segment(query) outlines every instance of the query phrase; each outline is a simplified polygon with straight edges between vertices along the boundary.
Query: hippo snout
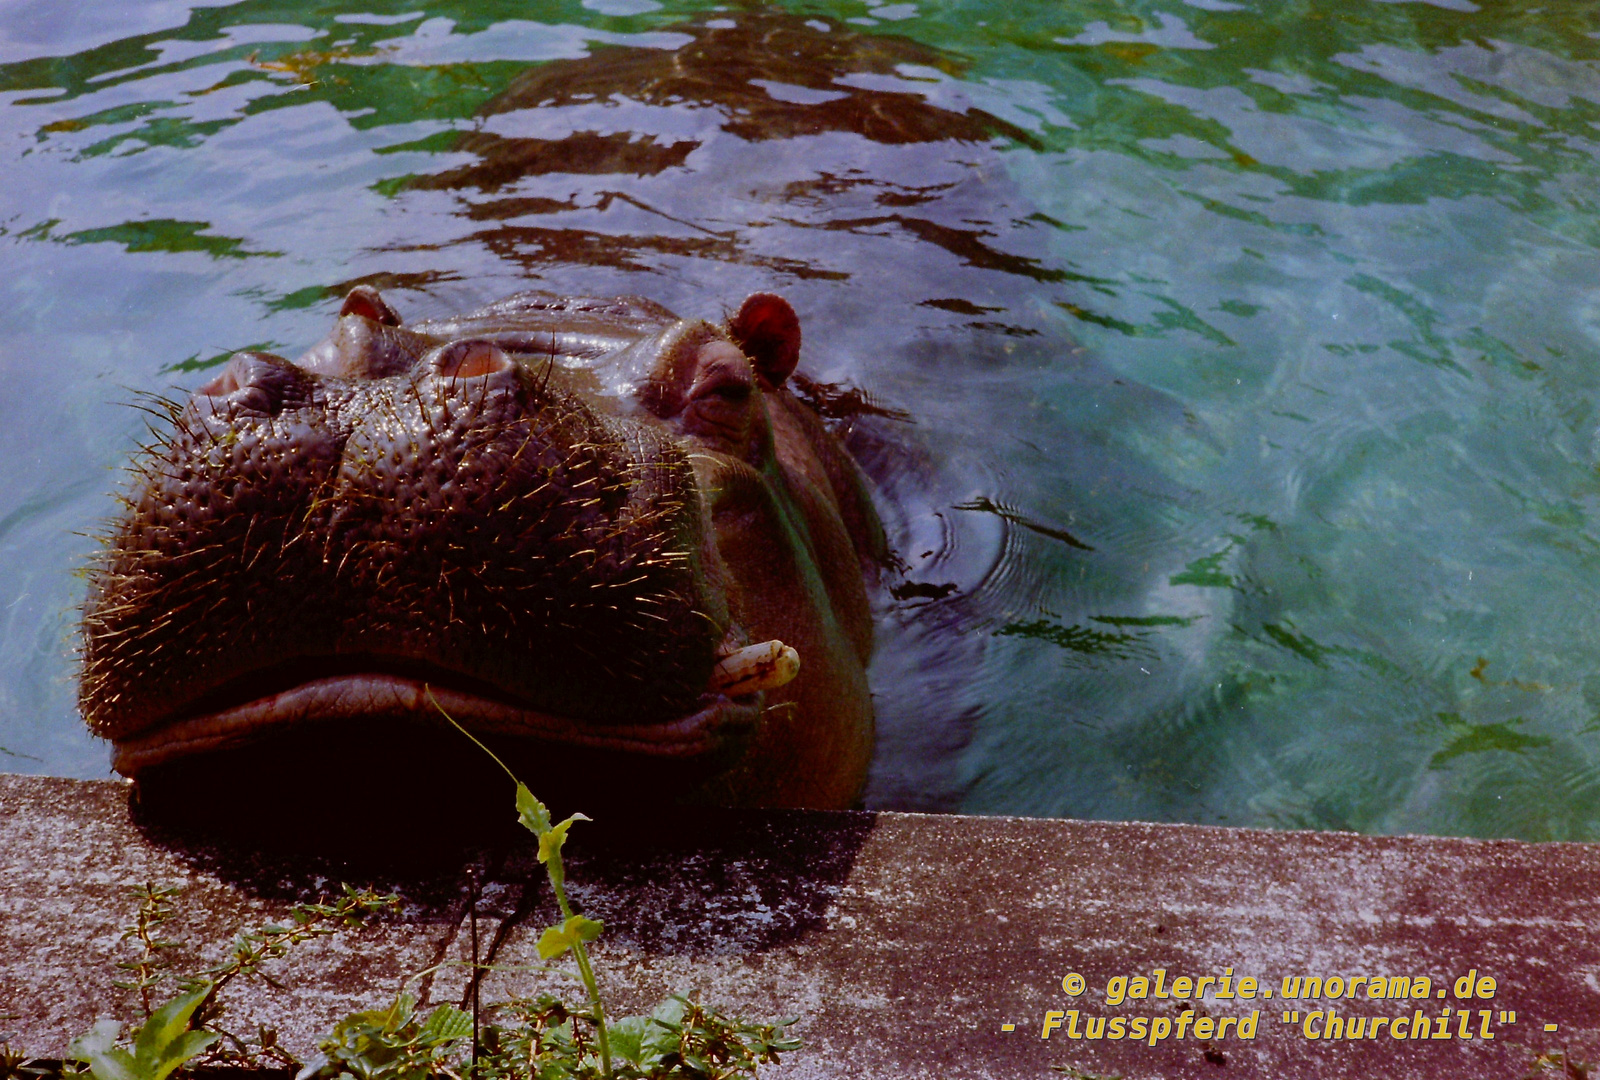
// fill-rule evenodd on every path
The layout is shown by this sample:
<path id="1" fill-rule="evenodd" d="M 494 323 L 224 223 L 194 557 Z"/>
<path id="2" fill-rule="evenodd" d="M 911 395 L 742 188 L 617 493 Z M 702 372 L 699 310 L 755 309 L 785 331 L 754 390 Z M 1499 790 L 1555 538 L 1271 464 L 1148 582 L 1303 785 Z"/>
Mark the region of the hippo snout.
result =
<path id="1" fill-rule="evenodd" d="M 767 638 L 817 681 L 812 696 L 842 709 L 853 732 L 823 749 L 837 761 L 823 786 L 854 798 L 870 747 L 870 708 L 861 671 L 871 639 L 858 546 L 836 503 L 849 461 L 781 386 L 798 352 L 798 326 L 786 304 L 768 297 L 740 330 L 682 321 L 650 302 L 522 295 L 467 316 L 408 327 L 374 289 L 353 290 L 328 338 L 297 359 L 241 352 L 171 414 L 170 430 L 134 467 L 132 490 L 92 573 L 83 623 L 82 710 L 91 729 L 114 743 L 114 766 L 135 779 L 192 759 L 291 739 L 308 748 L 349 729 L 385 734 L 438 723 L 439 707 L 482 736 L 538 747 L 577 747 L 625 756 L 729 761 L 772 738 L 762 717 L 782 698 L 803 707 L 805 686 L 778 692 L 782 677 L 730 675 L 761 650 L 738 650 Z M 731 504 L 717 476 L 755 486 Z M 758 759 L 729 767 L 729 775 L 763 767 Z M 853 519 L 871 506 L 854 491 Z"/>

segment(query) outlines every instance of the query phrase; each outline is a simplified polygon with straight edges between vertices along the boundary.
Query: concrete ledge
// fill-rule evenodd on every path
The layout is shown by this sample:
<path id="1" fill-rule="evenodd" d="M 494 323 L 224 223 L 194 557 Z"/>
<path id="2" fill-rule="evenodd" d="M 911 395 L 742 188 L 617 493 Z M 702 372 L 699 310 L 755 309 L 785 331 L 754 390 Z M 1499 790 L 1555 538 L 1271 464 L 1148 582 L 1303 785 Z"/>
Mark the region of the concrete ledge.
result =
<path id="1" fill-rule="evenodd" d="M 569 874 L 577 901 L 608 926 L 595 960 L 613 1008 L 632 1012 L 672 989 L 698 988 L 706 1000 L 755 1018 L 799 1015 L 806 1047 L 766 1074 L 775 1077 L 1046 1077 L 1052 1063 L 1122 1077 L 1399 1078 L 1523 1077 L 1535 1053 L 1566 1049 L 1575 1059 L 1600 1060 L 1600 846 L 1269 832 L 1183 826 L 880 814 L 699 811 L 625 829 L 603 822 L 574 834 Z M 254 855 L 160 835 L 129 822 L 126 788 L 114 783 L 0 775 L 0 1028 L 15 1049 L 52 1056 L 100 1015 L 133 1016 L 131 994 L 111 988 L 115 962 L 133 955 L 119 935 L 134 911 L 126 887 L 146 882 L 185 887 L 169 936 L 204 945 L 178 959 L 190 968 L 220 956 L 236 931 L 268 920 L 342 879 L 402 893 L 400 916 L 302 947 L 274 971 L 285 991 L 255 983 L 230 989 L 227 1026 L 245 1032 L 265 1023 L 301 1055 L 344 1012 L 390 1000 L 407 975 L 467 953 L 465 869 L 416 880 L 361 874 L 333 862 Z M 1174 999 L 1105 1004 L 1107 979 L 1161 970 L 1176 976 L 1255 976 L 1272 1000 L 1221 1000 L 1212 991 L 1199 1007 L 1214 1018 L 1261 1012 L 1255 1038 L 1145 1042 L 1039 1038 L 1045 1011 L 1077 1009 L 1081 1017 L 1178 1017 Z M 538 962 L 532 944 L 553 915 L 542 871 L 524 845 L 468 853 L 486 884 L 479 907 L 482 948 L 501 966 Z M 1486 1008 L 1494 1038 L 1313 1040 L 1280 1019 L 1286 1008 L 1367 1017 L 1431 1016 L 1467 1005 L 1474 1035 Z M 1285 976 L 1429 976 L 1435 996 L 1472 968 L 1497 982 L 1492 1000 L 1280 999 Z M 417 984 L 426 1002 L 464 1001 L 465 969 L 447 966 Z M 531 991 L 535 977 L 502 970 L 484 980 L 484 1001 Z M 1085 976 L 1088 992 L 1070 999 L 1060 985 L 1069 971 Z"/>

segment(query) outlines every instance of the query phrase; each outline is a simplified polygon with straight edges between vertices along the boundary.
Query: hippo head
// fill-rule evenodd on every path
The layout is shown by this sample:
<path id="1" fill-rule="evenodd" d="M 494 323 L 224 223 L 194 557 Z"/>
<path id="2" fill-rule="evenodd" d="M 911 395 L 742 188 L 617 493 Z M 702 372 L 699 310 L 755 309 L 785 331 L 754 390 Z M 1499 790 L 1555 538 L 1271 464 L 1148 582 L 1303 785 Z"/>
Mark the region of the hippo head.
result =
<path id="1" fill-rule="evenodd" d="M 351 291 L 330 336 L 293 362 L 267 353 L 241 352 L 189 399 L 146 453 L 92 575 L 83 621 L 82 710 L 90 729 L 114 743 L 114 767 L 178 814 L 241 800 L 260 806 L 336 797 L 351 784 L 427 796 L 446 789 L 466 759 L 488 760 L 440 718 L 440 707 L 536 785 L 607 800 L 694 800 L 769 805 L 849 806 L 858 797 L 870 755 L 873 723 L 863 670 L 872 641 L 864 576 L 883 555 L 882 533 L 854 466 L 818 418 L 785 387 L 799 355 L 800 325 L 787 301 L 757 293 L 723 324 L 681 320 L 651 301 L 519 294 L 467 315 L 406 326 L 374 289 Z"/>

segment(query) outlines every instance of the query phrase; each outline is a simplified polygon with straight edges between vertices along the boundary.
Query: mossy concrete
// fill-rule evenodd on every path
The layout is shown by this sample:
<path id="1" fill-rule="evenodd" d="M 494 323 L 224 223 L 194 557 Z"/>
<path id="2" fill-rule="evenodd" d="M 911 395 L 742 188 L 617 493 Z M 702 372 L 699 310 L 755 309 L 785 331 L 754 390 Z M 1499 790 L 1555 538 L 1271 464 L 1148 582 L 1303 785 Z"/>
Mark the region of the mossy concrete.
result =
<path id="1" fill-rule="evenodd" d="M 771 1077 L 1048 1077 L 1051 1064 L 1122 1077 L 1399 1078 L 1522 1078 L 1537 1053 L 1564 1050 L 1577 1059 L 1600 1060 L 1600 847 L 1159 825 L 889 814 L 695 811 L 645 822 L 585 824 L 574 835 L 568 869 L 574 899 L 608 926 L 595 960 L 615 1011 L 639 1009 L 669 989 L 696 989 L 705 1000 L 752 1017 L 796 1016 L 807 1047 L 770 1070 Z M 427 1002 L 466 1000 L 469 950 L 469 867 L 480 883 L 479 950 L 499 967 L 481 987 L 485 1001 L 560 982 L 522 969 L 538 962 L 532 943 L 553 914 L 542 870 L 523 844 L 479 849 L 430 874 L 378 873 L 324 858 L 263 855 L 163 833 L 130 821 L 127 788 L 117 783 L 0 775 L 0 1028 L 15 1049 L 53 1056 L 99 1016 L 133 1016 L 133 994 L 113 988 L 114 964 L 133 955 L 120 933 L 135 909 L 127 888 L 146 882 L 184 887 L 168 936 L 195 943 L 177 958 L 192 969 L 221 956 L 232 936 L 346 880 L 402 894 L 399 915 L 302 947 L 272 970 L 282 990 L 259 983 L 230 987 L 226 1025 L 243 1034 L 265 1024 L 302 1055 L 339 1014 L 390 1000 L 407 976 L 435 968 L 412 984 Z M 1470 1002 L 1473 1033 L 1487 1007 L 1495 1039 L 1312 1041 L 1281 1020 L 1284 976 L 1429 975 L 1435 994 L 1472 968 L 1497 980 L 1493 1000 Z M 1256 1037 L 1142 1043 L 1039 1038 L 1045 1011 L 1077 1008 L 1084 1017 L 1179 1015 L 1176 999 L 1105 1005 L 1107 979 L 1162 969 L 1175 976 L 1255 976 L 1275 997 L 1251 1002 L 1208 996 L 1198 1007 L 1213 1018 L 1260 1012 Z M 1436 1016 L 1462 1002 L 1373 1000 L 1357 997 L 1292 1005 L 1356 1016 Z M 1073 1000 L 1060 987 L 1069 971 L 1084 975 L 1089 991 Z"/>

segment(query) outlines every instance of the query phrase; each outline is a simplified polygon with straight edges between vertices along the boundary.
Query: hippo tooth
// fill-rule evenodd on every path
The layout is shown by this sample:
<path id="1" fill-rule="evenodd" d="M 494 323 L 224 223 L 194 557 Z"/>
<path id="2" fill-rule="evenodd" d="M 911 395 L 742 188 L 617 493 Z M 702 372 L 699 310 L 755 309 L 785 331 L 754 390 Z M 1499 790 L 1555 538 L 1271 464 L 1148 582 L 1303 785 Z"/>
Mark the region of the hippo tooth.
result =
<path id="1" fill-rule="evenodd" d="M 740 696 L 778 688 L 792 680 L 799 671 L 800 659 L 797 650 L 775 639 L 740 649 L 722 658 L 713 670 L 709 683 L 710 689 L 731 696 Z"/>

